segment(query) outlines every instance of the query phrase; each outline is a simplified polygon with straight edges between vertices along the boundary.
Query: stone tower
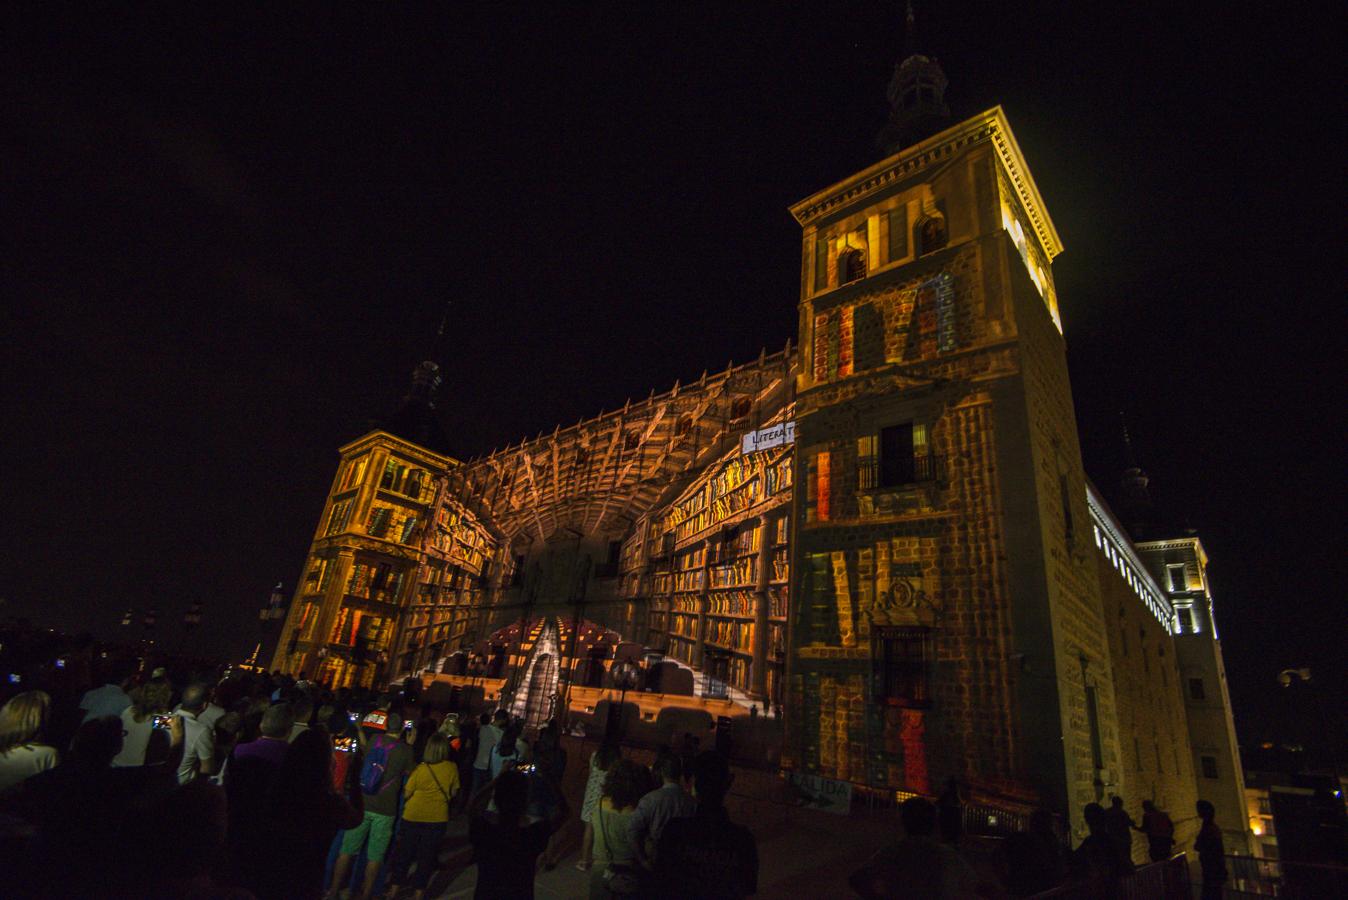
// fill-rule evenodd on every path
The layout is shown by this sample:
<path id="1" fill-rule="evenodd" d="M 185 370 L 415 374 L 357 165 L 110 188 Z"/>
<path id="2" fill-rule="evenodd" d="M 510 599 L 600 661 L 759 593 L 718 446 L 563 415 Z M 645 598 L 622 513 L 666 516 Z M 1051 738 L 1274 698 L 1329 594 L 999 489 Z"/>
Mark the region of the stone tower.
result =
<path id="1" fill-rule="evenodd" d="M 272 660 L 272 668 L 309 676 L 328 685 L 372 687 L 381 684 L 391 669 L 415 612 L 422 588 L 419 580 L 426 570 L 428 539 L 435 530 L 432 520 L 442 480 L 460 463 L 447 455 L 447 439 L 434 411 L 434 394 L 441 378 L 434 362 L 423 362 L 414 370 L 410 390 L 397 410 L 375 429 L 340 448 L 340 461 Z"/>
<path id="2" fill-rule="evenodd" d="M 788 765 L 879 789 L 934 793 L 952 776 L 989 801 L 1045 803 L 1078 819 L 1083 804 L 1103 798 L 1117 781 L 1118 742 L 1110 667 L 1074 412 L 1051 266 L 1062 245 L 1003 112 L 997 107 L 898 148 L 893 155 L 797 203 L 790 211 L 803 228 L 788 690 Z M 898 140 L 931 125 L 944 110 L 944 76 L 933 59 L 910 52 L 895 74 L 890 135 Z"/>

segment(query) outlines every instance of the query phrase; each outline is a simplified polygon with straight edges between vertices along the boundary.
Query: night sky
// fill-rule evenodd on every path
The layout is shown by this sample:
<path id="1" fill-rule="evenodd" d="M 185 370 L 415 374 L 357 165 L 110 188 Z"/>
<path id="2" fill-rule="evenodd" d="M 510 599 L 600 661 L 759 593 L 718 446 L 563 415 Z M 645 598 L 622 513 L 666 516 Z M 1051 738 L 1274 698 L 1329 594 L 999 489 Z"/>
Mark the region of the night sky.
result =
<path id="1" fill-rule="evenodd" d="M 122 611 L 157 604 L 170 647 L 189 602 L 203 600 L 206 620 L 187 648 L 238 656 L 259 638 L 257 612 L 275 581 L 293 589 L 342 445 L 396 405 L 450 302 L 442 411 L 459 456 L 469 457 L 775 349 L 795 336 L 800 239 L 786 206 L 880 158 L 874 140 L 886 113 L 884 90 L 902 44 L 901 4 L 627 4 L 611 6 L 480 4 L 417 20 L 387 8 L 188 20 L 178 12 L 6 22 L 0 207 L 4 225 L 0 447 L 5 520 L 0 614 L 115 638 Z M 1002 103 L 1067 249 L 1054 264 L 1087 470 L 1109 495 L 1122 468 L 1121 409 L 1161 506 L 1199 529 L 1206 545 L 1242 739 L 1289 735 L 1275 675 L 1283 666 L 1311 666 L 1327 709 L 1341 709 L 1344 559 L 1342 238 L 1344 118 L 1338 6 L 1267 6 L 1255 16 L 1226 5 L 967 4 L 919 3 L 921 40 L 944 64 L 955 120 Z"/>

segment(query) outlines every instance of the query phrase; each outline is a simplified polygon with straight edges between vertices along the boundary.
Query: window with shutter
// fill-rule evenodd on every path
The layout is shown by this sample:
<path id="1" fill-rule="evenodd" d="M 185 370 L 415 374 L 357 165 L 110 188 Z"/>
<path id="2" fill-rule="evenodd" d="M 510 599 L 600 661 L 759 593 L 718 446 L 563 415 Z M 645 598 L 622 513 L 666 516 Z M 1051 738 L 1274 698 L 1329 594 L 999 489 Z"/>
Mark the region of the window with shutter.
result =
<path id="1" fill-rule="evenodd" d="M 875 662 L 875 697 L 884 705 L 905 707 L 924 707 L 929 704 L 928 661 L 930 655 L 928 629 L 918 628 L 880 626 L 874 630 L 874 645 L 872 658 Z"/>
<path id="2" fill-rule="evenodd" d="M 906 206 L 900 206 L 888 211 L 888 256 L 887 261 L 891 263 L 904 259 L 909 255 L 908 242 L 908 222 Z"/>

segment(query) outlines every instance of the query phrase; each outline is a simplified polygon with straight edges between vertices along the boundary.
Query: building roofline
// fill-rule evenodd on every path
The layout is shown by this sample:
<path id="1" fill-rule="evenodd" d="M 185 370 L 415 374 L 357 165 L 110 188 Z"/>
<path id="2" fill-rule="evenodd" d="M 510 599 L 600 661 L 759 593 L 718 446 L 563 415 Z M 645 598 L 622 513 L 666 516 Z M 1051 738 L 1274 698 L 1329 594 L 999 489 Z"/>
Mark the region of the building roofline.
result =
<path id="1" fill-rule="evenodd" d="M 1093 483 L 1087 478 L 1086 482 L 1088 506 L 1094 523 L 1101 527 L 1118 547 L 1131 567 L 1135 570 L 1135 576 L 1154 594 L 1154 598 L 1163 608 L 1170 620 L 1165 626 L 1170 631 L 1174 620 L 1174 608 L 1167 593 L 1159 585 L 1137 551 L 1139 545 L 1134 542 Z"/>
<path id="2" fill-rule="evenodd" d="M 338 448 L 338 452 L 343 456 L 376 444 L 392 445 L 406 454 L 427 457 L 424 461 L 437 464 L 443 468 L 452 468 L 463 464 L 458 459 L 437 452 L 381 429 L 374 429 Z"/>
<path id="3" fill-rule="evenodd" d="M 1008 175 L 1009 180 L 1051 262 L 1064 248 L 1002 108 L 998 105 L 946 129 L 800 201 L 790 207 L 790 212 L 800 225 L 809 226 L 827 213 L 845 204 L 859 200 L 901 179 L 948 158 L 953 151 L 985 139 L 991 142 Z"/>
<path id="4" fill-rule="evenodd" d="M 1196 534 L 1190 534 L 1137 542 L 1138 547 L 1153 550 L 1176 549 L 1186 547 L 1193 548 L 1201 564 L 1206 567 L 1208 563 L 1208 556 L 1200 537 Z"/>

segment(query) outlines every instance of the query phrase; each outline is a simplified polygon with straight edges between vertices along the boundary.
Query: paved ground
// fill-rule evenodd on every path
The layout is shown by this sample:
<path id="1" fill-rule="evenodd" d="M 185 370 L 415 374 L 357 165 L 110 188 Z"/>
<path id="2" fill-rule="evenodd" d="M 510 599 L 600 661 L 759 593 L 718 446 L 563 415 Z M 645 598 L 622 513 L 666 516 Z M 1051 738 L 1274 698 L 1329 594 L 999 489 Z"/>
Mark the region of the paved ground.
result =
<path id="1" fill-rule="evenodd" d="M 775 775 L 738 769 L 728 806 L 732 819 L 749 827 L 758 841 L 760 860 L 760 898 L 850 897 L 845 878 L 885 842 L 895 839 L 895 812 L 842 816 L 789 805 L 782 784 Z M 535 890 L 539 900 L 571 900 L 588 896 L 588 874 L 575 870 L 582 828 L 574 816 L 579 808 L 590 745 L 568 742 L 569 762 L 565 788 L 573 809 L 572 819 L 559 836 L 564 858 L 556 870 L 538 873 Z M 436 879 L 430 896 L 449 898 L 471 898 L 476 883 L 477 867 L 467 864 L 466 825 L 460 817 L 450 830 L 465 841 L 447 874 Z M 631 750 L 627 755 L 648 763 L 650 754 Z"/>

